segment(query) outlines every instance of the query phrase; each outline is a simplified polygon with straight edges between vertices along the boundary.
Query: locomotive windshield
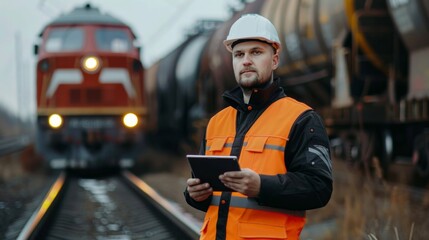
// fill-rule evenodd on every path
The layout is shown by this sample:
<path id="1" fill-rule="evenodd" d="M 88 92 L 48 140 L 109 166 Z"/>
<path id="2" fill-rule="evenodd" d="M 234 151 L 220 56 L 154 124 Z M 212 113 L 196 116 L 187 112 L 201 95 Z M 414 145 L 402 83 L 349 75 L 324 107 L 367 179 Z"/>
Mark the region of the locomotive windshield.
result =
<path id="1" fill-rule="evenodd" d="M 97 48 L 104 51 L 119 52 L 125 52 L 129 51 L 131 46 L 131 42 L 128 34 L 127 34 L 126 30 L 122 29 L 102 28 L 95 30 L 95 37 Z"/>
<path id="2" fill-rule="evenodd" d="M 45 46 L 45 50 L 48 52 L 59 52 L 74 51 L 82 49 L 84 40 L 84 33 L 83 29 L 75 28 L 56 28 L 49 32 L 48 38 L 47 38 Z"/>

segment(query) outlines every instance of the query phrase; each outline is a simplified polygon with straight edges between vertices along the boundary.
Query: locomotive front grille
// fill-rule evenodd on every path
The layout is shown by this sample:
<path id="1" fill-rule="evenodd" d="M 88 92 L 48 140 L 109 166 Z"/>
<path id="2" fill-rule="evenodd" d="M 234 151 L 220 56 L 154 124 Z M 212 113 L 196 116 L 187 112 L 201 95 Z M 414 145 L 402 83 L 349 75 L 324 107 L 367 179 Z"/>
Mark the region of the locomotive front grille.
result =
<path id="1" fill-rule="evenodd" d="M 86 104 L 96 105 L 97 104 L 101 104 L 102 102 L 102 93 L 100 89 L 87 89 L 86 92 L 85 96 L 85 100 Z"/>
<path id="2" fill-rule="evenodd" d="M 71 89 L 70 92 L 70 98 L 69 102 L 73 105 L 80 105 L 81 103 L 81 93 L 80 89 Z"/>
<path id="3" fill-rule="evenodd" d="M 102 95 L 102 91 L 100 89 L 92 88 L 90 89 L 83 89 L 85 90 L 79 89 L 71 89 L 70 92 L 69 97 L 70 97 L 69 101 L 71 105 L 79 105 L 77 106 L 86 105 L 99 105 L 103 103 Z"/>

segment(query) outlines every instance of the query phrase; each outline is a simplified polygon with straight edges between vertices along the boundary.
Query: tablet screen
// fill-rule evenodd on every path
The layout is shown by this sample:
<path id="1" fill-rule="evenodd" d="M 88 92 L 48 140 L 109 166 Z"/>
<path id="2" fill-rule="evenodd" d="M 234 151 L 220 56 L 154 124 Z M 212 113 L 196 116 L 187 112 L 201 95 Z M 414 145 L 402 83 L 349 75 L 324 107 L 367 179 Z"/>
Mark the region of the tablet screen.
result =
<path id="1" fill-rule="evenodd" d="M 230 171 L 241 171 L 236 156 L 222 156 L 200 155 L 187 155 L 187 158 L 194 176 L 195 178 L 199 178 L 202 183 L 208 182 L 214 191 L 233 191 L 232 189 L 228 188 L 219 180 L 219 176 L 225 172 Z"/>

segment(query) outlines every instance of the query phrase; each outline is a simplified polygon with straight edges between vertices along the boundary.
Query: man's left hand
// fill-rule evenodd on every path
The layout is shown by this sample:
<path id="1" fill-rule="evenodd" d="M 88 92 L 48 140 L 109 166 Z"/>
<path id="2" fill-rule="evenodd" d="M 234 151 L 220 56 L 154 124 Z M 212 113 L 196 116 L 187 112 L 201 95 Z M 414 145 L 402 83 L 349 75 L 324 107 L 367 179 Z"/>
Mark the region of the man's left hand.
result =
<path id="1" fill-rule="evenodd" d="M 250 169 L 246 168 L 240 171 L 236 171 L 226 172 L 218 177 L 225 186 L 226 186 L 249 197 L 257 197 L 259 193 L 260 189 L 261 182 L 259 174 Z"/>

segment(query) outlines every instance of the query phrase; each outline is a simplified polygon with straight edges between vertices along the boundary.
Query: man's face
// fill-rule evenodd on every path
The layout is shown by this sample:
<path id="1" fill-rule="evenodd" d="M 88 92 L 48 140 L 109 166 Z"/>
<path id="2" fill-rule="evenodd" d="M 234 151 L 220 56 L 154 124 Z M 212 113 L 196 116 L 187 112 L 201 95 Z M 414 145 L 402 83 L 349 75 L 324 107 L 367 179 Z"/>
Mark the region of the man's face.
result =
<path id="1" fill-rule="evenodd" d="M 233 49 L 232 53 L 234 74 L 237 82 L 244 90 L 250 90 L 263 84 L 271 80 L 272 71 L 278 67 L 278 54 L 275 54 L 272 47 L 268 44 L 257 41 L 248 41 L 237 44 Z"/>

